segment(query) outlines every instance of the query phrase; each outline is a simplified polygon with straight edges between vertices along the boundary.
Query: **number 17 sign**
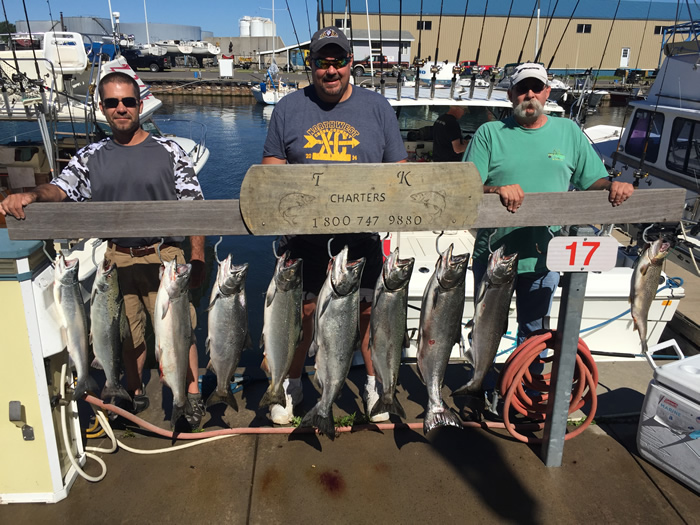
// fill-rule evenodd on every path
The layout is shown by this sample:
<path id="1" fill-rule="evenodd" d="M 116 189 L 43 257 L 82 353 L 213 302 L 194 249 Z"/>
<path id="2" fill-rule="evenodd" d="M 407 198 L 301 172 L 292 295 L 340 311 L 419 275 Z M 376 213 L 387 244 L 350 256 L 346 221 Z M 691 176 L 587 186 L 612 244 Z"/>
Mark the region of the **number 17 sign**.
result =
<path id="1" fill-rule="evenodd" d="M 612 237 L 587 236 L 575 237 L 560 236 L 552 239 L 548 245 L 546 265 L 550 271 L 571 272 L 581 272 L 608 271 L 615 267 L 617 258 L 618 244 L 617 240 Z"/>

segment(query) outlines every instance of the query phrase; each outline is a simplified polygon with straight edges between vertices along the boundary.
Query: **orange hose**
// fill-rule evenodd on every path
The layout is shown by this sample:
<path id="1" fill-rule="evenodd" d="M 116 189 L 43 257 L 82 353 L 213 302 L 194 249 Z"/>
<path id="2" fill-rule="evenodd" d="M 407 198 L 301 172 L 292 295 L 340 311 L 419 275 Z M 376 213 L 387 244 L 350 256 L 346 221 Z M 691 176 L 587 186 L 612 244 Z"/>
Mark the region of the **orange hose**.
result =
<path id="1" fill-rule="evenodd" d="M 530 337 L 513 352 L 506 362 L 499 378 L 498 389 L 504 400 L 503 419 L 505 427 L 514 438 L 526 443 L 542 443 L 544 439 L 520 434 L 511 420 L 510 413 L 511 408 L 519 414 L 536 419 L 545 419 L 550 387 L 551 373 L 533 376 L 529 370 L 530 364 L 537 363 L 543 365 L 552 361 L 553 356 L 540 359 L 539 355 L 546 349 L 553 349 L 556 331 L 551 330 Z M 594 360 L 585 342 L 579 338 L 572 392 L 568 413 L 570 414 L 584 406 L 590 400 L 591 409 L 585 421 L 573 431 L 566 434 L 565 441 L 578 435 L 589 426 L 593 419 L 597 408 L 597 397 L 598 371 Z M 542 394 L 532 398 L 525 390 L 539 390 Z"/>
<path id="2" fill-rule="evenodd" d="M 131 421 L 144 429 L 157 435 L 171 439 L 196 440 L 208 438 L 216 436 L 236 434 L 280 434 L 303 433 L 315 433 L 318 429 L 307 427 L 247 427 L 224 429 L 206 432 L 190 433 L 177 433 L 163 429 L 144 420 L 119 407 L 104 402 L 98 398 L 88 394 L 84 400 L 106 411 L 110 411 Z M 423 428 L 423 422 L 416 422 L 412 423 L 382 423 L 359 425 L 348 427 L 336 427 L 336 433 L 364 430 L 382 430 L 409 429 L 418 430 Z M 463 422 L 464 427 L 481 428 L 506 428 L 503 423 L 485 422 L 480 423 L 474 422 Z M 518 425 L 521 430 L 535 430 L 542 427 L 536 424 Z"/>

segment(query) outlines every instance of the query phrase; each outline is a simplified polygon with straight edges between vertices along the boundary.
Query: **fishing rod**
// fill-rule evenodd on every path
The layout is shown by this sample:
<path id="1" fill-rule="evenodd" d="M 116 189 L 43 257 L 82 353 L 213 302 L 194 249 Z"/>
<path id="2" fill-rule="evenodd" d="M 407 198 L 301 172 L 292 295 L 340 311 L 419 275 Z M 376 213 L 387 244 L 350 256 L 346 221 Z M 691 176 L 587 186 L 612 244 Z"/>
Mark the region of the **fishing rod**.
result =
<path id="1" fill-rule="evenodd" d="M 323 0 L 320 0 L 320 5 L 319 3 L 317 9 L 320 8 L 321 12 L 321 22 L 322 22 L 321 26 L 324 27 L 325 27 L 325 13 L 324 4 Z"/>
<path id="2" fill-rule="evenodd" d="M 475 60 L 475 61 L 478 66 L 480 57 L 481 45 L 485 26 L 485 22 L 488 6 L 489 0 L 486 0 L 485 5 L 484 12 L 482 20 L 482 26 L 476 55 Z"/>
<path id="3" fill-rule="evenodd" d="M 443 11 L 444 0 L 441 1 L 438 30 L 434 60 L 433 65 L 432 63 L 431 68 L 432 76 L 430 86 L 430 98 L 433 99 L 435 91 L 436 79 L 437 72 L 441 69 L 438 65 L 439 42 L 441 30 L 441 26 Z"/>
<path id="4" fill-rule="evenodd" d="M 402 50 L 403 46 L 402 41 L 402 6 L 403 0 L 399 0 L 399 41 L 398 60 L 397 83 L 397 101 L 401 100 L 402 74 L 403 70 L 402 65 Z"/>
<path id="5" fill-rule="evenodd" d="M 578 6 L 581 0 L 577 0 L 571 15 L 569 18 L 556 47 L 548 64 L 546 69 L 549 70 L 552 66 L 554 59 L 562 41 L 571 22 L 574 16 Z"/>
<path id="6" fill-rule="evenodd" d="M 518 56 L 517 63 L 521 63 L 524 50 L 525 46 L 529 33 L 538 3 L 539 0 L 534 1 L 533 9 L 528 25 L 526 32 L 520 52 Z"/>
<path id="7" fill-rule="evenodd" d="M 8 40 L 8 44 L 12 51 L 13 57 L 15 64 L 16 73 L 20 73 L 20 70 L 18 58 L 17 58 L 15 46 L 13 45 L 12 38 L 10 31 L 10 24 L 6 12 L 4 0 L 2 0 L 2 4 L 5 20 L 7 31 Z"/>
<path id="8" fill-rule="evenodd" d="M 559 2 L 559 0 L 556 0 L 554 7 L 550 15 L 548 23 L 545 29 L 545 33 L 544 33 L 542 41 L 538 46 L 538 51 L 534 60 L 534 62 L 538 63 L 540 58 L 551 24 L 552 24 L 554 15 Z"/>
<path id="9" fill-rule="evenodd" d="M 459 66 L 459 61 L 465 26 L 469 2 L 469 0 L 466 0 L 466 2 L 459 42 L 455 60 L 455 63 L 453 67 L 453 75 L 451 81 L 451 85 L 450 98 L 453 99 L 455 90 L 456 83 L 456 79 L 457 75 L 461 73 L 461 69 Z M 474 82 L 473 78 L 471 82 Z"/>
<path id="10" fill-rule="evenodd" d="M 491 98 L 496 82 L 496 76 L 498 69 L 500 61 L 503 46 L 512 11 L 514 0 L 511 1 L 508 14 L 497 56 L 495 64 L 491 69 L 487 99 Z M 474 76 L 471 82 L 474 83 Z"/>
<path id="11" fill-rule="evenodd" d="M 385 94 L 385 88 L 384 67 L 384 62 L 385 58 L 383 48 L 382 23 L 381 0 L 378 0 L 379 22 L 379 47 L 380 53 L 379 57 L 380 59 L 380 91 L 383 97 Z"/>
<path id="12" fill-rule="evenodd" d="M 288 0 L 285 0 L 286 5 L 289 15 L 296 41 L 299 51 L 301 51 L 301 46 L 297 32 L 294 22 L 292 14 L 290 9 Z M 311 84 L 311 79 L 308 71 L 304 67 L 308 83 Z M 273 45 L 274 47 L 274 42 Z"/>
<path id="13" fill-rule="evenodd" d="M 307 17 L 308 30 L 309 34 L 309 37 L 310 39 L 313 33 L 311 32 L 310 19 L 308 7 L 308 0 L 305 0 L 306 13 Z"/>
<path id="14" fill-rule="evenodd" d="M 420 0 L 420 9 L 419 32 L 419 39 L 418 43 L 417 54 L 413 61 L 416 71 L 416 77 L 414 85 L 414 90 L 415 98 L 417 101 L 419 97 L 420 83 L 420 69 L 424 63 L 421 57 L 421 47 L 423 24 L 423 0 Z"/>

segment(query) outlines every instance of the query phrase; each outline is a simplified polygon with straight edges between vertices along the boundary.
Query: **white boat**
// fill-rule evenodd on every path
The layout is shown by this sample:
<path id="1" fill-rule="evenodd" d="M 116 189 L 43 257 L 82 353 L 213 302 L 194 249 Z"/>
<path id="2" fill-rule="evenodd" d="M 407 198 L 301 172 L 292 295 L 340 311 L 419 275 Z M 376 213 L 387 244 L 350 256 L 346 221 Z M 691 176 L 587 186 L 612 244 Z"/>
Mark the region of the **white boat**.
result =
<path id="1" fill-rule="evenodd" d="M 288 94 L 297 90 L 297 87 L 284 82 L 279 75 L 279 70 L 274 62 L 268 69 L 265 81 L 251 87 L 251 93 L 258 103 L 269 105 L 274 105 L 278 103 L 281 98 Z"/>
<path id="2" fill-rule="evenodd" d="M 192 54 L 194 49 L 190 41 L 176 40 L 161 40 L 154 43 L 157 45 L 165 48 L 167 54 L 178 55 L 187 55 Z"/>
<path id="3" fill-rule="evenodd" d="M 646 99 L 629 101 L 629 105 L 633 111 L 623 127 L 603 125 L 587 128 L 586 133 L 608 167 L 615 173 L 620 173 L 618 180 L 638 184 L 640 188 L 682 188 L 686 190 L 686 203 L 681 238 L 684 242 L 674 252 L 676 262 L 698 273 L 697 261 L 700 256 L 700 241 L 696 231 L 690 234 L 700 219 L 700 79 L 697 63 L 700 59 L 700 51 L 666 57 Z M 634 234 L 634 227 L 629 230 Z"/>
<path id="4" fill-rule="evenodd" d="M 192 48 L 191 54 L 195 55 L 199 55 L 205 57 L 213 57 L 219 55 L 221 51 L 219 47 L 211 43 L 203 41 L 188 41 L 187 45 L 191 46 Z"/>

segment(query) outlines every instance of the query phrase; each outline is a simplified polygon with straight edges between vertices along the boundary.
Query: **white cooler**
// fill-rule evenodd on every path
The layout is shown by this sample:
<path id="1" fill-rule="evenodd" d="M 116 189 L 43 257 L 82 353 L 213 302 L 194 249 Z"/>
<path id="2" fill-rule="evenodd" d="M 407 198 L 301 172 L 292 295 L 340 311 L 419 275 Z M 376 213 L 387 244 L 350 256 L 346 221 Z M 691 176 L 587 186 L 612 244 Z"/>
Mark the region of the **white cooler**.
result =
<path id="1" fill-rule="evenodd" d="M 637 441 L 638 450 L 642 457 L 690 487 L 700 494 L 700 354 L 667 364 L 654 369 L 654 379 L 650 382 L 646 395 L 638 428 Z M 673 345 L 681 355 L 680 351 L 673 340 Z"/>

